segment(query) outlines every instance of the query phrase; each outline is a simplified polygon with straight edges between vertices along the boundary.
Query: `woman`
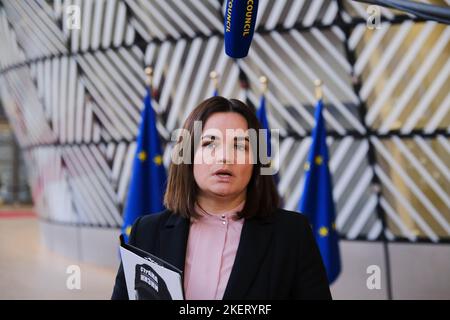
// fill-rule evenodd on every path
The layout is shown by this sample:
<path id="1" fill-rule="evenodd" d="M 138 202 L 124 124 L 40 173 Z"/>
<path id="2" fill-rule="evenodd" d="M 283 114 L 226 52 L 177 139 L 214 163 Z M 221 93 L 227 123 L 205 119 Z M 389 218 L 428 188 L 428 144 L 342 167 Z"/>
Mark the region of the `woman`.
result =
<path id="1" fill-rule="evenodd" d="M 166 210 L 158 214 L 143 216 L 135 221 L 128 243 L 162 258 L 182 270 L 185 295 L 187 299 L 331 299 L 324 267 L 307 219 L 301 214 L 278 208 L 279 200 L 272 175 L 261 175 L 262 165 L 257 153 L 265 141 L 252 133 L 261 129 L 253 109 L 238 100 L 214 97 L 206 100 L 193 110 L 184 124 L 184 133 L 175 149 L 184 161 L 172 161 L 169 170 L 168 182 L 164 201 Z M 123 270 L 121 265 L 118 272 L 112 299 L 128 299 Z M 194 129 L 199 123 L 203 126 L 201 131 Z"/>

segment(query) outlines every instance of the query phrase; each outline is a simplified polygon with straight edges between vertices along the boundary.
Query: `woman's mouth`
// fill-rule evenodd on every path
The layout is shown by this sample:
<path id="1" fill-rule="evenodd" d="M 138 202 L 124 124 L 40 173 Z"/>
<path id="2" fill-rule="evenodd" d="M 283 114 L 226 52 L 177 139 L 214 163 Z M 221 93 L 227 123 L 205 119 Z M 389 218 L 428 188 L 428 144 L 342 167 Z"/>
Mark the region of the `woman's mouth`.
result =
<path id="1" fill-rule="evenodd" d="M 221 170 L 217 170 L 214 174 L 214 176 L 218 178 L 220 182 L 229 182 L 233 176 L 231 172 L 231 171 L 224 169 L 219 169 Z"/>

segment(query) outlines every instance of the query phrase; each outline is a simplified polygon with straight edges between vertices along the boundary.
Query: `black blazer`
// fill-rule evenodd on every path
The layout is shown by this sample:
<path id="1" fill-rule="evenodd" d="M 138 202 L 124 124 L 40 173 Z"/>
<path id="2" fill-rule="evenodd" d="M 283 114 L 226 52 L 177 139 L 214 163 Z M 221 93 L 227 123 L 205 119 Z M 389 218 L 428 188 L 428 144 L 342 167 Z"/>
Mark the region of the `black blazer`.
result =
<path id="1" fill-rule="evenodd" d="M 244 223 L 235 260 L 224 295 L 223 300 L 260 299 L 331 299 L 326 273 L 308 221 L 306 217 L 298 213 L 281 209 L 277 209 L 275 213 L 271 218 L 263 219 L 247 219 Z M 158 256 L 184 271 L 185 258 L 189 229 L 189 220 L 173 213 L 169 209 L 158 214 L 148 215 L 138 218 L 134 224 L 129 239 L 129 244 Z M 112 299 L 128 299 L 123 269 L 120 265 L 112 295 Z"/>

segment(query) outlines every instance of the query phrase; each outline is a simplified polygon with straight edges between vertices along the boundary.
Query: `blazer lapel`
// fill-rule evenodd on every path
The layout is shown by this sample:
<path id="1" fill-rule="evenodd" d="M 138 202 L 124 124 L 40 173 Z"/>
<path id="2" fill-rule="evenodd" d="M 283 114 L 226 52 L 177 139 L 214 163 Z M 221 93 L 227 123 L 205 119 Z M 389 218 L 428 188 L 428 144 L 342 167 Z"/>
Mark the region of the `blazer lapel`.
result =
<path id="1" fill-rule="evenodd" d="M 184 271 L 185 257 L 187 245 L 189 229 L 189 223 L 188 219 L 179 216 L 174 214 L 171 214 L 166 223 L 162 227 L 160 238 L 160 252 L 161 258 L 165 260 L 181 270 Z"/>
<path id="2" fill-rule="evenodd" d="M 232 299 L 234 300 L 244 298 L 246 293 L 249 288 L 266 253 L 272 237 L 273 228 L 270 220 L 259 220 L 251 219 L 245 221 L 243 227 L 239 244 L 235 260 L 226 289 L 224 293 L 223 299 L 228 300 Z"/>

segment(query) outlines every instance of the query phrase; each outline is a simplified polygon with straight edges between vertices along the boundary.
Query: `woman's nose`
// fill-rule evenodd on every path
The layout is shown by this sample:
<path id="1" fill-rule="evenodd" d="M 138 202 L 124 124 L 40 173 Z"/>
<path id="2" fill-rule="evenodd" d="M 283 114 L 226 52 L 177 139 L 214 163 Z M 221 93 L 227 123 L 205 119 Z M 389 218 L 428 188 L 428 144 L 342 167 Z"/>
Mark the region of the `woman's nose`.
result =
<path id="1" fill-rule="evenodd" d="M 224 147 L 218 149 L 217 151 L 216 158 L 218 163 L 223 164 L 221 163 L 232 164 L 233 162 L 233 151 L 232 149 L 230 150 Z"/>

